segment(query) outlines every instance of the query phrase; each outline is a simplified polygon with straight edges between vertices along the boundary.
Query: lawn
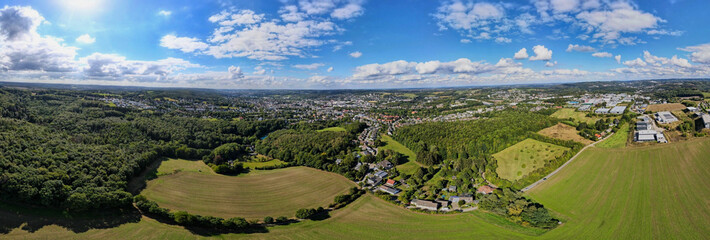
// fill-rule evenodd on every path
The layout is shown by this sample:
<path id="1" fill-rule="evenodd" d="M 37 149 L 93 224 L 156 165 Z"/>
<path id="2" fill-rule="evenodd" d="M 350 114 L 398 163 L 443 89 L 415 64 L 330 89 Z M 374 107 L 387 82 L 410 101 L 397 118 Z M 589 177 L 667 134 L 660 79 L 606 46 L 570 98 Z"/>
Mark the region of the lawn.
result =
<path id="1" fill-rule="evenodd" d="M 710 169 L 707 158 L 710 154 L 710 138 L 643 147 L 613 149 L 591 148 L 586 150 L 574 161 L 557 174 L 529 192 L 530 196 L 569 220 L 562 226 L 545 234 L 545 236 L 554 239 L 706 239 L 710 234 L 710 209 L 708 201 L 710 197 Z"/>
<path id="2" fill-rule="evenodd" d="M 651 112 L 668 111 L 673 111 L 682 110 L 686 109 L 686 106 L 680 103 L 669 103 L 667 104 L 653 104 L 648 106 L 646 110 Z"/>
<path id="3" fill-rule="evenodd" d="M 493 155 L 498 164 L 496 171 L 499 177 L 512 181 L 515 181 L 522 178 L 529 173 L 544 166 L 546 162 L 562 155 L 568 148 L 531 139 L 526 139 Z"/>
<path id="4" fill-rule="evenodd" d="M 381 137 L 381 141 L 385 143 L 386 145 L 378 148 L 381 150 L 392 150 L 403 154 L 408 157 L 409 162 L 396 166 L 397 170 L 401 172 L 401 173 L 412 174 L 422 165 L 415 161 L 416 159 L 416 154 L 411 150 L 389 136 L 382 134 Z"/>
<path id="5" fill-rule="evenodd" d="M 262 171 L 253 171 L 249 174 L 232 177 L 212 173 L 198 172 L 186 170 L 173 174 L 161 176 L 148 182 L 145 190 L 140 193 L 155 201 L 162 207 L 174 210 L 184 210 L 195 214 L 216 216 L 225 218 L 234 217 L 243 217 L 249 219 L 261 219 L 267 216 L 277 217 L 282 216 L 293 217 L 299 208 L 313 208 L 330 204 L 335 196 L 347 192 L 354 183 L 339 175 L 305 167 L 293 167 L 281 169 Z"/>
<path id="6" fill-rule="evenodd" d="M 629 125 L 630 124 L 626 123 L 621 126 L 620 127 L 618 131 L 612 136 L 602 142 L 595 145 L 596 147 L 605 148 L 621 148 L 625 147 L 628 139 L 630 128 L 629 130 Z"/>
<path id="7" fill-rule="evenodd" d="M 585 122 L 588 124 L 594 124 L 600 118 L 594 117 L 588 117 L 586 116 L 587 112 L 580 112 L 570 108 L 564 108 L 557 111 L 550 116 L 555 118 L 567 120 L 571 118 L 575 120 L 577 122 Z"/>
<path id="8" fill-rule="evenodd" d="M 191 172 L 207 174 L 215 174 L 212 169 L 201 161 L 196 161 L 177 159 L 170 159 L 165 161 L 161 162 L 160 166 L 158 169 L 157 175 L 160 176 L 172 174 L 179 172 Z"/>
<path id="9" fill-rule="evenodd" d="M 346 132 L 346 129 L 341 127 L 328 127 L 330 128 L 326 128 L 322 129 L 316 131 L 319 132 L 325 132 L 329 131 L 334 132 Z"/>
<path id="10" fill-rule="evenodd" d="M 558 123 L 558 124 L 548 128 L 542 130 L 537 133 L 546 136 L 563 140 L 570 140 L 582 143 L 586 145 L 590 144 L 594 142 L 579 135 L 575 127 L 570 126 L 562 123 Z"/>

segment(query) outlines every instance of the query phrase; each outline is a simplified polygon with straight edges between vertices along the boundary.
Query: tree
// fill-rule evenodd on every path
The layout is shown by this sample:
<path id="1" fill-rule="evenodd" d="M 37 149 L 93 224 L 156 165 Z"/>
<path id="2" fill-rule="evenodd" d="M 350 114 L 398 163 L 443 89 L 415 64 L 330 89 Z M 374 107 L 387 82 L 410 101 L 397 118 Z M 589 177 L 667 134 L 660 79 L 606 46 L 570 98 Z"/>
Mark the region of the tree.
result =
<path id="1" fill-rule="evenodd" d="M 268 216 L 264 218 L 264 223 L 269 224 L 270 224 L 274 223 L 274 219 L 272 217 Z"/>
<path id="2" fill-rule="evenodd" d="M 312 218 L 316 213 L 316 209 L 309 208 L 311 209 L 301 209 L 297 210 L 296 215 L 297 218 L 302 219 L 308 219 Z"/>

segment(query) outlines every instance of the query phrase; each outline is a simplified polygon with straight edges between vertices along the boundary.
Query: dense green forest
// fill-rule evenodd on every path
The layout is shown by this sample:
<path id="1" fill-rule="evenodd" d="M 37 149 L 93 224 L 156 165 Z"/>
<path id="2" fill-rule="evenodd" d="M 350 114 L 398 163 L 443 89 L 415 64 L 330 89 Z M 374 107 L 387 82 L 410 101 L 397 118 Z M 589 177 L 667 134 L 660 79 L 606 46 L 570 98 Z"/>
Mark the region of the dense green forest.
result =
<path id="1" fill-rule="evenodd" d="M 116 107 L 91 99 L 92 93 L 66 90 L 24 90 L 1 88 L 0 93 L 0 160 L 0 198 L 32 204 L 63 208 L 77 211 L 82 210 L 126 206 L 131 203 L 131 196 L 127 191 L 127 182 L 150 163 L 162 157 L 176 157 L 192 159 L 199 159 L 211 153 L 212 149 L 227 143 L 252 144 L 261 136 L 286 126 L 284 120 L 248 121 L 209 120 L 152 111 Z"/>

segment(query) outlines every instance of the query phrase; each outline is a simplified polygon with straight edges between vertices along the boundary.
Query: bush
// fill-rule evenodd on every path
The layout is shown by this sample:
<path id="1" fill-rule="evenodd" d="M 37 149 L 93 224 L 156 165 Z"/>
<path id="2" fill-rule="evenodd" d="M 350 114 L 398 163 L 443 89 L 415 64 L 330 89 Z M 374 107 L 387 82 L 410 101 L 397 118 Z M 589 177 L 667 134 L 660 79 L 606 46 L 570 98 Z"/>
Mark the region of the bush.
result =
<path id="1" fill-rule="evenodd" d="M 317 214 L 316 209 L 301 209 L 297 210 L 296 215 L 297 218 L 302 219 L 309 219 L 313 217 L 313 216 Z"/>
<path id="2" fill-rule="evenodd" d="M 278 223 L 285 223 L 289 221 L 289 219 L 288 218 L 284 216 L 281 216 L 277 218 L 276 221 Z"/>
<path id="3" fill-rule="evenodd" d="M 264 218 L 264 223 L 269 224 L 270 224 L 274 223 L 274 219 L 272 217 L 268 216 Z"/>

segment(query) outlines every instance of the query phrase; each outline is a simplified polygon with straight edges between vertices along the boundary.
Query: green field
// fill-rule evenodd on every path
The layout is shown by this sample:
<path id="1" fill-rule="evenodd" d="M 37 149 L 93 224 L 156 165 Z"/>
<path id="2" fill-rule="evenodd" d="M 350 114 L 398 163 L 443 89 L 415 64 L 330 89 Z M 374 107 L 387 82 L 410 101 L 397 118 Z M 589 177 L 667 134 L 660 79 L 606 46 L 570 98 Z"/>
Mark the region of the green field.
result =
<path id="1" fill-rule="evenodd" d="M 328 128 L 321 129 L 316 131 L 319 132 L 325 132 L 329 131 L 334 132 L 346 132 L 347 130 L 345 128 L 341 127 L 330 127 Z"/>
<path id="2" fill-rule="evenodd" d="M 620 127 L 618 131 L 612 136 L 600 143 L 596 145 L 597 147 L 604 148 L 620 148 L 625 147 L 627 142 L 630 129 L 629 130 L 629 125 L 630 124 L 626 123 L 621 126 Z"/>
<path id="3" fill-rule="evenodd" d="M 539 168 L 543 167 L 546 162 L 562 155 L 565 150 L 569 150 L 569 148 L 564 147 L 531 139 L 526 139 L 493 155 L 498 164 L 496 171 L 499 177 L 512 181 L 520 179 L 529 173 Z"/>
<path id="4" fill-rule="evenodd" d="M 183 210 L 195 214 L 215 216 L 226 218 L 235 217 L 243 217 L 249 219 L 261 219 L 267 216 L 277 217 L 282 216 L 293 217 L 296 211 L 301 208 L 307 208 L 324 207 L 331 203 L 336 195 L 346 193 L 354 183 L 339 175 L 305 167 L 292 167 L 281 169 L 262 171 L 253 171 L 248 174 L 234 177 L 215 174 L 211 171 L 196 172 L 187 170 L 168 175 L 164 175 L 147 183 L 147 187 L 141 194 L 156 202 L 161 206 L 173 210 Z"/>
<path id="5" fill-rule="evenodd" d="M 710 138 L 645 147 L 612 149 L 591 148 L 584 151 L 578 158 L 557 174 L 541 185 L 531 190 L 529 195 L 568 220 L 564 225 L 545 234 L 545 237 L 556 239 L 706 239 L 710 234 L 710 183 L 708 179 L 710 175 Z"/>
<path id="6" fill-rule="evenodd" d="M 282 165 L 287 163 L 277 159 L 273 159 L 269 161 L 259 162 L 243 162 L 243 166 L 246 167 L 254 169 L 255 168 L 259 168 L 277 166 Z"/>
<path id="7" fill-rule="evenodd" d="M 206 165 L 201 161 L 194 161 L 178 159 L 169 159 L 160 163 L 160 167 L 158 169 L 157 175 L 160 176 L 172 174 L 179 172 L 190 172 L 216 175 L 210 167 Z"/>
<path id="8" fill-rule="evenodd" d="M 412 212 L 383 201 L 368 194 L 343 209 L 332 212 L 330 218 L 322 221 L 306 221 L 286 226 L 269 227 L 267 233 L 218 235 L 213 237 L 221 239 L 706 239 L 710 234 L 710 208 L 707 203 L 710 198 L 710 166 L 707 158 L 710 154 L 710 138 L 700 138 L 689 141 L 642 147 L 611 149 L 593 147 L 588 149 L 556 175 L 530 191 L 528 195 L 556 213 L 565 223 L 547 233 L 514 225 L 494 216 L 476 211 L 467 213 L 451 215 L 434 215 Z M 22 239 L 201 239 L 207 236 L 196 235 L 181 227 L 164 224 L 144 217 L 138 222 L 129 222 L 116 227 L 73 232 L 56 225 L 38 225 L 16 228 L 0 238 Z"/>
<path id="9" fill-rule="evenodd" d="M 382 133 L 381 137 L 381 141 L 387 145 L 378 148 L 381 150 L 392 150 L 398 152 L 407 156 L 409 161 L 407 163 L 399 165 L 396 167 L 398 171 L 408 174 L 413 174 L 421 165 L 416 160 L 416 154 L 411 150 L 389 136 Z"/>
<path id="10" fill-rule="evenodd" d="M 588 124 L 593 124 L 600 119 L 595 117 L 589 118 L 591 117 L 586 117 L 587 112 L 579 112 L 574 109 L 568 108 L 563 108 L 552 114 L 551 117 L 553 117 L 566 120 L 571 118 L 578 122 L 585 122 Z"/>

